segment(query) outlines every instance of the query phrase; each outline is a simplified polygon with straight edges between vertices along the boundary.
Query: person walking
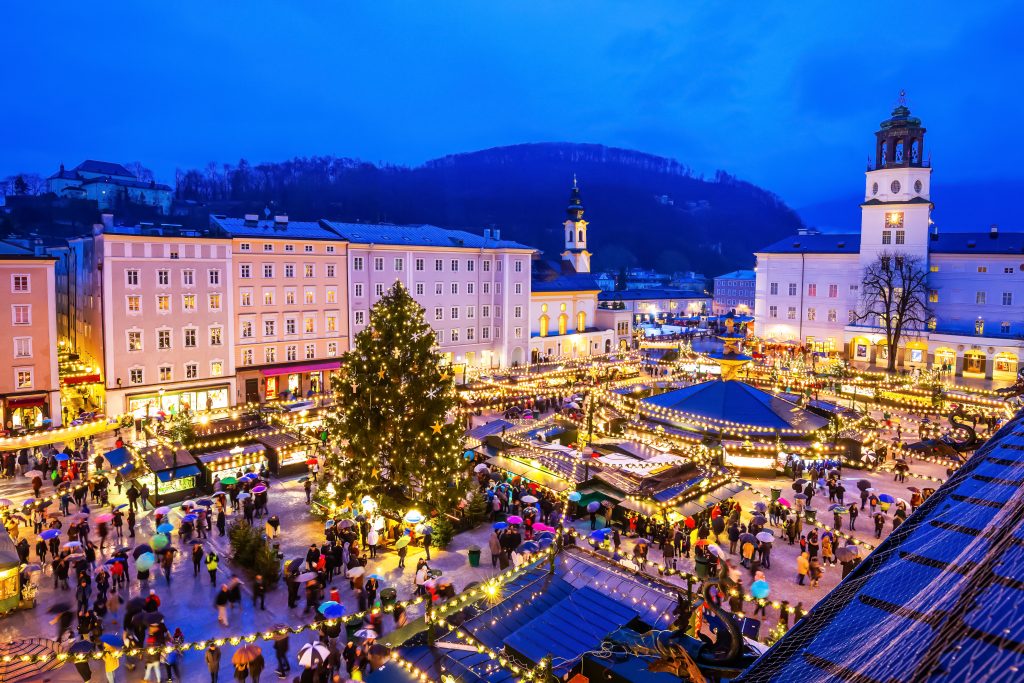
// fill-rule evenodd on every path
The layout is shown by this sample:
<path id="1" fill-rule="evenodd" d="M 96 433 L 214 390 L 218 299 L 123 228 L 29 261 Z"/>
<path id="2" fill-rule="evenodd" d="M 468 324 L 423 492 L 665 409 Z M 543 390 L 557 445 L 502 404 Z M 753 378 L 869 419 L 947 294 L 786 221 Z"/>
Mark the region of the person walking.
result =
<path id="1" fill-rule="evenodd" d="M 803 585 L 809 570 L 809 560 L 807 552 L 802 552 L 798 557 L 796 561 L 796 565 L 798 577 L 798 584 Z"/>
<path id="2" fill-rule="evenodd" d="M 211 585 L 216 585 L 216 578 L 219 561 L 218 556 L 211 550 L 206 557 L 206 567 L 209 573 Z"/>
<path id="3" fill-rule="evenodd" d="M 203 563 L 204 554 L 202 546 L 199 544 L 194 544 L 191 555 L 194 572 L 194 577 L 198 577 L 200 573 L 202 563 Z"/>
<path id="4" fill-rule="evenodd" d="M 218 683 L 221 660 L 221 650 L 215 644 L 211 644 L 207 649 L 205 655 L 205 659 L 210 676 L 210 683 Z"/>
<path id="5" fill-rule="evenodd" d="M 230 592 L 227 584 L 222 584 L 222 585 L 215 599 L 215 605 L 218 616 L 218 623 L 224 626 L 228 626 L 227 613 L 227 609 L 230 598 Z"/>
<path id="6" fill-rule="evenodd" d="M 379 534 L 376 529 L 371 528 L 366 536 L 366 542 L 369 552 L 369 558 L 374 560 L 377 556 L 377 546 L 379 542 Z"/>
<path id="7" fill-rule="evenodd" d="M 427 561 L 431 561 L 430 550 L 432 543 L 433 528 L 429 525 L 425 525 L 424 532 L 422 537 L 422 541 L 425 552 L 425 558 Z"/>
<path id="8" fill-rule="evenodd" d="M 253 683 L 259 683 L 261 675 L 265 667 L 265 661 L 261 653 L 248 664 L 248 672 Z"/>
<path id="9" fill-rule="evenodd" d="M 280 678 L 285 678 L 291 669 L 288 659 L 289 643 L 289 638 L 287 633 L 276 638 L 273 645 L 277 664 L 276 672 Z"/>
<path id="10" fill-rule="evenodd" d="M 256 574 L 253 584 L 253 607 L 255 608 L 258 604 L 260 610 L 265 610 L 265 603 L 266 587 L 262 575 Z"/>
<path id="11" fill-rule="evenodd" d="M 855 531 L 855 524 L 859 513 L 856 505 L 851 505 L 849 512 L 850 517 L 849 528 L 851 531 Z"/>

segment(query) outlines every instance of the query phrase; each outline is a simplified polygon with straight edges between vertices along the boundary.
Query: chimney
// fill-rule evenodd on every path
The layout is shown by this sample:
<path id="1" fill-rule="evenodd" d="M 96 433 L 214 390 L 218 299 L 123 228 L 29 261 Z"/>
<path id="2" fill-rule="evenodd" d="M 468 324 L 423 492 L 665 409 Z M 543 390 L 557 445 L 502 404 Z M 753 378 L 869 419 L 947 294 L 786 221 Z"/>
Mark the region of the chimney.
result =
<path id="1" fill-rule="evenodd" d="M 254 213 L 245 213 L 244 219 L 247 224 L 254 224 L 258 223 L 259 219 L 258 214 Z"/>
<path id="2" fill-rule="evenodd" d="M 491 235 L 491 229 L 489 228 L 485 228 L 484 231 L 484 238 L 485 240 L 490 239 Z"/>
<path id="3" fill-rule="evenodd" d="M 932 241 L 937 241 L 939 236 L 938 229 L 937 225 L 933 223 L 930 236 Z"/>
<path id="4" fill-rule="evenodd" d="M 990 239 L 994 239 L 998 238 L 998 225 L 993 223 L 990 227 Z"/>
<path id="5" fill-rule="evenodd" d="M 112 213 L 105 213 L 107 212 L 101 214 L 101 219 L 104 229 L 111 229 L 113 226 L 113 221 L 114 217 Z"/>
<path id="6" fill-rule="evenodd" d="M 34 242 L 34 255 L 38 257 L 47 256 L 47 253 L 44 245 L 41 239 L 36 239 Z"/>
<path id="7" fill-rule="evenodd" d="M 500 229 L 496 228 L 495 228 L 493 232 L 493 236 L 496 241 L 500 241 Z"/>
<path id="8" fill-rule="evenodd" d="M 274 216 L 274 224 L 281 226 L 286 226 L 288 223 L 288 216 L 285 214 L 279 214 Z"/>

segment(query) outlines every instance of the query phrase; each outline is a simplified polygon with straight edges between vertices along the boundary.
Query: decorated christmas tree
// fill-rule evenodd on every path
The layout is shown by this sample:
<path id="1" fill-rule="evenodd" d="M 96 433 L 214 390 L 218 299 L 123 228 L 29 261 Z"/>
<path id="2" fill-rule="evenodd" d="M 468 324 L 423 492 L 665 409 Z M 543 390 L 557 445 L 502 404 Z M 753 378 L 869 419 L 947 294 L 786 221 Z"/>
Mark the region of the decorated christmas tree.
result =
<path id="1" fill-rule="evenodd" d="M 329 442 L 333 447 L 325 462 L 326 490 L 336 504 L 347 498 L 358 501 L 362 496 L 403 496 L 432 509 L 448 510 L 459 500 L 467 480 L 462 448 L 463 432 L 459 423 L 449 423 L 455 416 L 457 402 L 452 373 L 436 350 L 436 335 L 424 319 L 423 310 L 398 282 L 371 308 L 368 326 L 356 335 L 353 348 L 343 356 L 342 371 L 332 380 L 338 408 L 325 419 Z"/>

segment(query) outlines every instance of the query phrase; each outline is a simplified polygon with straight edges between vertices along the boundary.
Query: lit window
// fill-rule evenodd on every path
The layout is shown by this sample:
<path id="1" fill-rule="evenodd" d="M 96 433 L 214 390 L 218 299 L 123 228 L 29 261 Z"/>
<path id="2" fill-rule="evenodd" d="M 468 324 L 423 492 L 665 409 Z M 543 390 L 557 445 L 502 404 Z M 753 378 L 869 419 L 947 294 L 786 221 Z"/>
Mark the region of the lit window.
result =
<path id="1" fill-rule="evenodd" d="M 326 302 L 330 304 L 337 303 L 337 293 L 336 289 L 332 288 L 328 288 L 326 291 Z"/>
<path id="2" fill-rule="evenodd" d="M 136 313 L 141 312 L 141 297 L 138 295 L 131 295 L 127 297 L 127 308 L 128 312 L 132 313 Z"/>
<path id="3" fill-rule="evenodd" d="M 326 318 L 326 327 L 328 332 L 337 332 L 337 320 L 336 316 L 332 315 L 328 315 Z"/>
<path id="4" fill-rule="evenodd" d="M 313 264 L 304 264 L 304 278 L 313 278 L 315 275 L 315 269 Z"/>
<path id="5" fill-rule="evenodd" d="M 170 298 L 168 295 L 157 295 L 157 310 L 161 312 L 169 312 L 170 308 L 169 304 Z"/>
<path id="6" fill-rule="evenodd" d="M 265 288 L 263 291 L 264 305 L 273 306 L 275 297 L 274 294 L 275 290 L 272 288 Z"/>
<path id="7" fill-rule="evenodd" d="M 287 345 L 286 348 L 286 361 L 297 361 L 297 346 L 293 345 Z"/>
<path id="8" fill-rule="evenodd" d="M 271 346 L 265 348 L 264 352 L 265 358 L 265 363 L 272 363 L 276 362 L 276 347 Z"/>
<path id="9" fill-rule="evenodd" d="M 127 333 L 128 351 L 132 352 L 137 351 L 141 351 L 143 346 L 142 337 L 142 333 L 139 331 L 130 331 Z"/>
<path id="10" fill-rule="evenodd" d="M 210 339 L 209 337 L 209 342 L 211 346 L 220 346 L 222 343 L 222 327 L 211 327 L 209 331 Z"/>
<path id="11" fill-rule="evenodd" d="M 159 380 L 163 382 L 172 381 L 172 366 L 159 366 Z"/>
<path id="12" fill-rule="evenodd" d="M 129 375 L 129 379 L 131 384 L 137 385 L 144 384 L 143 369 L 139 368 L 135 368 L 130 370 Z"/>
<path id="13" fill-rule="evenodd" d="M 308 334 L 315 333 L 315 319 L 311 317 L 304 318 L 304 332 Z"/>
<path id="14" fill-rule="evenodd" d="M 272 319 L 264 320 L 264 336 L 271 337 L 276 336 L 276 321 Z"/>
<path id="15" fill-rule="evenodd" d="M 315 344 L 305 344 L 305 359 L 310 360 L 315 359 L 316 355 L 316 348 Z"/>
<path id="16" fill-rule="evenodd" d="M 253 325 L 251 321 L 242 321 L 241 326 L 240 336 L 243 338 L 252 338 L 253 334 Z"/>
<path id="17" fill-rule="evenodd" d="M 183 310 L 188 311 L 196 311 L 196 299 L 195 295 L 191 294 L 183 295 Z"/>
<path id="18" fill-rule="evenodd" d="M 252 365 L 254 362 L 254 356 L 253 349 L 244 349 L 242 352 L 242 365 Z"/>
<path id="19" fill-rule="evenodd" d="M 210 311 L 221 311 L 221 294 L 217 293 L 212 293 L 208 295 L 208 306 Z"/>
<path id="20" fill-rule="evenodd" d="M 223 362 L 218 360 L 210 361 L 210 375 L 214 377 L 222 376 L 223 372 Z"/>
<path id="21" fill-rule="evenodd" d="M 307 304 L 315 304 L 315 290 L 311 288 L 306 288 L 304 291 L 304 302 Z"/>
<path id="22" fill-rule="evenodd" d="M 185 379 L 196 379 L 198 376 L 198 368 L 197 364 L 193 363 L 189 363 L 185 365 Z"/>
<path id="23" fill-rule="evenodd" d="M 157 334 L 158 334 L 158 349 L 166 350 L 171 348 L 171 334 L 170 330 L 159 330 Z"/>
<path id="24" fill-rule="evenodd" d="M 330 357 L 335 357 L 337 354 L 337 342 L 329 342 L 327 346 L 327 355 Z"/>

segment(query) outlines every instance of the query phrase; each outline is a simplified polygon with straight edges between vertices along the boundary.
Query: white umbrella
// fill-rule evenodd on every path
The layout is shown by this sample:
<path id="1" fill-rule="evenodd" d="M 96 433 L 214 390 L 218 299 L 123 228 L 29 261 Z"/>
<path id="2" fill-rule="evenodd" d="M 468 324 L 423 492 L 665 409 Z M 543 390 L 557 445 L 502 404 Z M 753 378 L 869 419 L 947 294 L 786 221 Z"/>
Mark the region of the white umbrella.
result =
<path id="1" fill-rule="evenodd" d="M 529 504 L 537 503 L 538 499 L 534 496 L 530 495 L 526 495 L 521 498 L 522 502 Z"/>
<path id="2" fill-rule="evenodd" d="M 711 554 L 716 556 L 720 558 L 724 557 L 724 553 L 721 547 L 716 544 L 709 544 L 707 547 L 707 551 Z"/>
<path id="3" fill-rule="evenodd" d="M 568 402 L 564 407 L 572 409 L 579 409 L 579 404 L 573 401 L 574 402 Z"/>
<path id="4" fill-rule="evenodd" d="M 486 464 L 483 463 L 479 463 L 474 469 L 475 472 L 479 473 L 484 471 L 488 471 L 489 468 L 488 468 Z"/>
<path id="5" fill-rule="evenodd" d="M 377 638 L 377 633 L 374 629 L 368 628 L 364 628 L 356 631 L 354 634 L 357 637 L 365 639 L 373 639 Z"/>
<path id="6" fill-rule="evenodd" d="M 305 668 L 314 668 L 319 666 L 327 659 L 330 654 L 329 650 L 324 646 L 318 643 L 308 643 L 299 650 L 298 657 L 298 663 Z"/>
<path id="7" fill-rule="evenodd" d="M 358 565 L 349 569 L 346 574 L 348 578 L 354 578 L 362 576 L 365 572 L 365 568 Z"/>

